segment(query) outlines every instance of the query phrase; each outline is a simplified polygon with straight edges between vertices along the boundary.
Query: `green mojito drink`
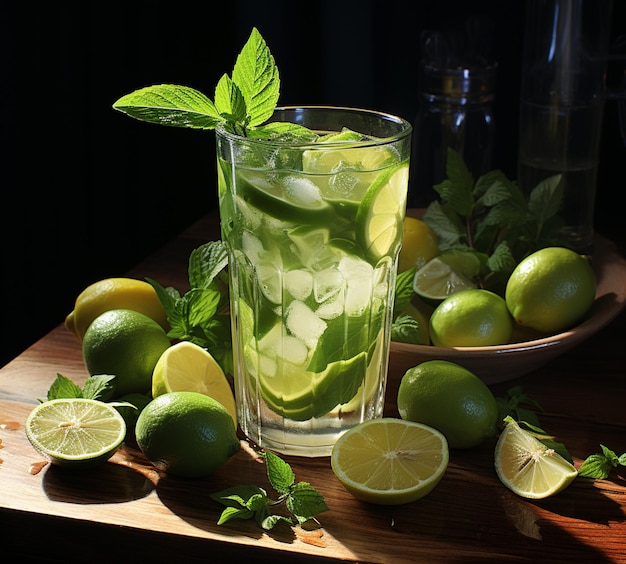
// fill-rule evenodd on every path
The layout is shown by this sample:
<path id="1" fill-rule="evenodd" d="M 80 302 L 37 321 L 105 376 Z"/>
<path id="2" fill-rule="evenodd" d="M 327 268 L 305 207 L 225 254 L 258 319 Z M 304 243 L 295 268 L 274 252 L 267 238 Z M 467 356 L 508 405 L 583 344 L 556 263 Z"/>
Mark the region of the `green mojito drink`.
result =
<path id="1" fill-rule="evenodd" d="M 245 137 L 216 126 L 221 235 L 228 248 L 235 387 L 240 427 L 247 436 L 261 446 L 286 454 L 327 457 L 336 439 L 348 429 L 365 420 L 382 416 L 390 339 L 397 257 L 401 244 L 408 183 L 411 125 L 400 118 L 370 111 L 341 108 L 307 107 L 276 109 L 270 121 L 300 124 L 318 135 L 310 140 L 284 138 L 268 140 Z"/>

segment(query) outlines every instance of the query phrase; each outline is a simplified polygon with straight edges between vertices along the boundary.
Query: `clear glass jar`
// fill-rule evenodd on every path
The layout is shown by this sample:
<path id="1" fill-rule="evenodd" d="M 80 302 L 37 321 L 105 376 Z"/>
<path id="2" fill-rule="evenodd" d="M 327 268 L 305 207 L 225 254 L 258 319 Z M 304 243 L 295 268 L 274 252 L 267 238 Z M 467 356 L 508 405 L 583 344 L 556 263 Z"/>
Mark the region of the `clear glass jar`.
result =
<path id="1" fill-rule="evenodd" d="M 460 65 L 453 68 L 442 67 L 430 61 L 421 61 L 420 66 L 420 77 L 419 104 L 414 126 L 414 138 L 409 203 L 409 207 L 425 207 L 439 196 L 432 186 L 439 184 L 446 176 L 447 149 L 451 148 L 460 154 L 475 178 L 491 170 L 495 130 L 495 123 L 492 105 L 494 100 L 497 62 L 481 65 Z"/>

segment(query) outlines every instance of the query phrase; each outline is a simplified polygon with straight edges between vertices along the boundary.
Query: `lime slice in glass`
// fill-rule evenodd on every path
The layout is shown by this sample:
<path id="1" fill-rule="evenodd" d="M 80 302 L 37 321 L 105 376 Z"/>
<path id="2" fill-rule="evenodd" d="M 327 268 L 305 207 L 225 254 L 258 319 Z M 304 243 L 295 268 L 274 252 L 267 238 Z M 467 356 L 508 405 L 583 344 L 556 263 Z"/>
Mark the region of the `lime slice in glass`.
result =
<path id="1" fill-rule="evenodd" d="M 239 189 L 248 203 L 271 217 L 296 223 L 309 223 L 321 225 L 328 221 L 333 215 L 333 209 L 328 203 L 324 201 L 317 185 L 307 178 L 293 174 L 271 177 L 267 173 L 247 170 L 238 172 Z"/>
<path id="2" fill-rule="evenodd" d="M 367 354 L 363 352 L 353 358 L 330 363 L 323 372 L 315 373 L 307 371 L 285 362 L 278 363 L 283 368 L 270 377 L 265 374 L 259 374 L 259 380 L 262 396 L 269 408 L 280 416 L 300 422 L 325 415 L 338 405 L 349 402 L 354 396 L 362 383 L 366 368 Z"/>
<path id="3" fill-rule="evenodd" d="M 127 429 L 123 417 L 112 405 L 96 400 L 81 398 L 67 398 L 47 401 L 36 406 L 28 416 L 25 426 L 26 436 L 34 448 L 54 464 L 61 466 L 81 468 L 98 465 L 109 459 L 123 442 Z"/>
<path id="4" fill-rule="evenodd" d="M 374 263 L 384 256 L 394 253 L 400 246 L 402 239 L 403 220 L 405 211 L 409 170 L 409 163 L 403 163 L 382 171 L 368 189 L 359 206 L 356 219 L 357 240 L 364 250 L 369 259 Z"/>
<path id="5" fill-rule="evenodd" d="M 413 284 L 413 288 L 416 294 L 428 302 L 433 303 L 439 302 L 456 292 L 477 287 L 475 282 L 461 274 L 459 274 L 447 263 L 438 256 L 432 259 L 415 273 Z"/>

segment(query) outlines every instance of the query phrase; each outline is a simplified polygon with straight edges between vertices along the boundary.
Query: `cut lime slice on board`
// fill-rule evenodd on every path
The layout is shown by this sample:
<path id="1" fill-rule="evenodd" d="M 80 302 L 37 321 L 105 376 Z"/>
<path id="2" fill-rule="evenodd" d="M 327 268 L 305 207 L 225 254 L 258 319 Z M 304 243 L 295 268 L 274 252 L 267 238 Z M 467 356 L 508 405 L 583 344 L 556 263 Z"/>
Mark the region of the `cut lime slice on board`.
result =
<path id="1" fill-rule="evenodd" d="M 403 220 L 405 212 L 409 171 L 409 163 L 403 163 L 382 172 L 370 186 L 359 206 L 356 219 L 357 240 L 364 250 L 371 261 L 375 263 L 382 257 L 395 253 L 402 241 Z"/>
<path id="2" fill-rule="evenodd" d="M 237 424 L 237 416 L 234 396 L 229 383 L 220 365 L 206 349 L 188 341 L 182 341 L 173 345 L 162 354 L 155 367 L 152 380 L 152 394 L 154 398 L 169 392 L 189 391 L 198 392 L 213 398 L 223 405 L 230 413 L 235 424 Z"/>
<path id="3" fill-rule="evenodd" d="M 425 425 L 392 418 L 370 420 L 355 426 L 340 437 L 334 445 L 331 455 L 331 467 L 335 475 L 345 488 L 356 498 L 367 502 L 384 505 L 404 504 L 420 499 L 432 491 L 442 478 L 448 465 L 449 451 L 446 439 L 439 431 Z"/>
<path id="4" fill-rule="evenodd" d="M 26 436 L 34 448 L 54 464 L 61 466 L 80 468 L 94 466 L 108 460 L 121 445 L 126 435 L 126 424 L 121 414 L 112 405 L 96 400 L 81 398 L 68 398 L 47 401 L 35 407 L 28 416 L 25 426 Z"/>
<path id="5" fill-rule="evenodd" d="M 458 273 L 447 263 L 439 256 L 432 259 L 415 273 L 413 284 L 413 288 L 416 294 L 430 303 L 439 302 L 456 292 L 463 290 L 476 288 L 477 284 L 468 278 Z"/>
<path id="6" fill-rule="evenodd" d="M 540 441 L 530 433 L 521 428 L 514 420 L 508 417 L 506 427 L 498 439 L 495 450 L 495 467 L 498 477 L 505 486 L 521 497 L 536 499 L 542 499 L 558 493 L 571 484 L 577 475 L 577 471 L 574 466 L 560 455 Z"/>

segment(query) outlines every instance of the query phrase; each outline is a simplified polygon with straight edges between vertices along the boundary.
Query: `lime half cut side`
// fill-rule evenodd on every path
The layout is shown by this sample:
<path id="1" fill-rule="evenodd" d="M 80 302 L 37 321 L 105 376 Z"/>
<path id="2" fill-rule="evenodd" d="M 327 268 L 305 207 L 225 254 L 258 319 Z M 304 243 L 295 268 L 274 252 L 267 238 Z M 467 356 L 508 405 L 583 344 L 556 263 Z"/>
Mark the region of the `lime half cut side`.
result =
<path id="1" fill-rule="evenodd" d="M 439 302 L 451 295 L 462 290 L 473 289 L 477 287 L 476 283 L 462 274 L 457 273 L 450 264 L 442 260 L 441 256 L 437 256 L 429 261 L 415 273 L 413 284 L 413 288 L 416 294 L 430 303 Z"/>
<path id="2" fill-rule="evenodd" d="M 96 400 L 81 398 L 66 398 L 47 401 L 35 407 L 28 416 L 25 427 L 27 437 L 32 446 L 52 463 L 61 466 L 80 468 L 95 466 L 108 460 L 123 442 L 126 432 L 126 424 L 121 414 L 112 405 Z"/>
<path id="3" fill-rule="evenodd" d="M 573 465 L 559 454 L 536 438 L 530 432 L 523 430 L 512 418 L 506 418 L 507 424 L 499 438 L 495 450 L 495 467 L 498 477 L 505 486 L 521 497 L 536 499 L 542 499 L 558 493 L 571 484 L 577 475 L 577 470 Z"/>
<path id="4" fill-rule="evenodd" d="M 363 501 L 383 505 L 395 505 L 413 502 L 430 493 L 443 477 L 449 461 L 449 448 L 444 435 L 429 426 L 394 418 L 383 418 L 370 420 L 357 425 L 340 437 L 334 445 L 331 455 L 331 467 L 336 477 L 353 496 Z"/>
<path id="5" fill-rule="evenodd" d="M 402 163 L 381 172 L 370 186 L 364 196 L 357 211 L 356 222 L 357 240 L 370 260 L 375 263 L 384 256 L 394 254 L 402 242 L 403 222 L 405 213 L 409 170 L 409 163 Z"/>
<path id="6" fill-rule="evenodd" d="M 296 223 L 322 225 L 329 221 L 333 216 L 333 208 L 322 197 L 319 187 L 309 179 L 296 173 L 271 176 L 265 171 L 257 171 L 247 170 L 238 172 L 238 178 L 241 185 L 240 189 L 246 202 L 268 215 L 277 219 Z"/>

